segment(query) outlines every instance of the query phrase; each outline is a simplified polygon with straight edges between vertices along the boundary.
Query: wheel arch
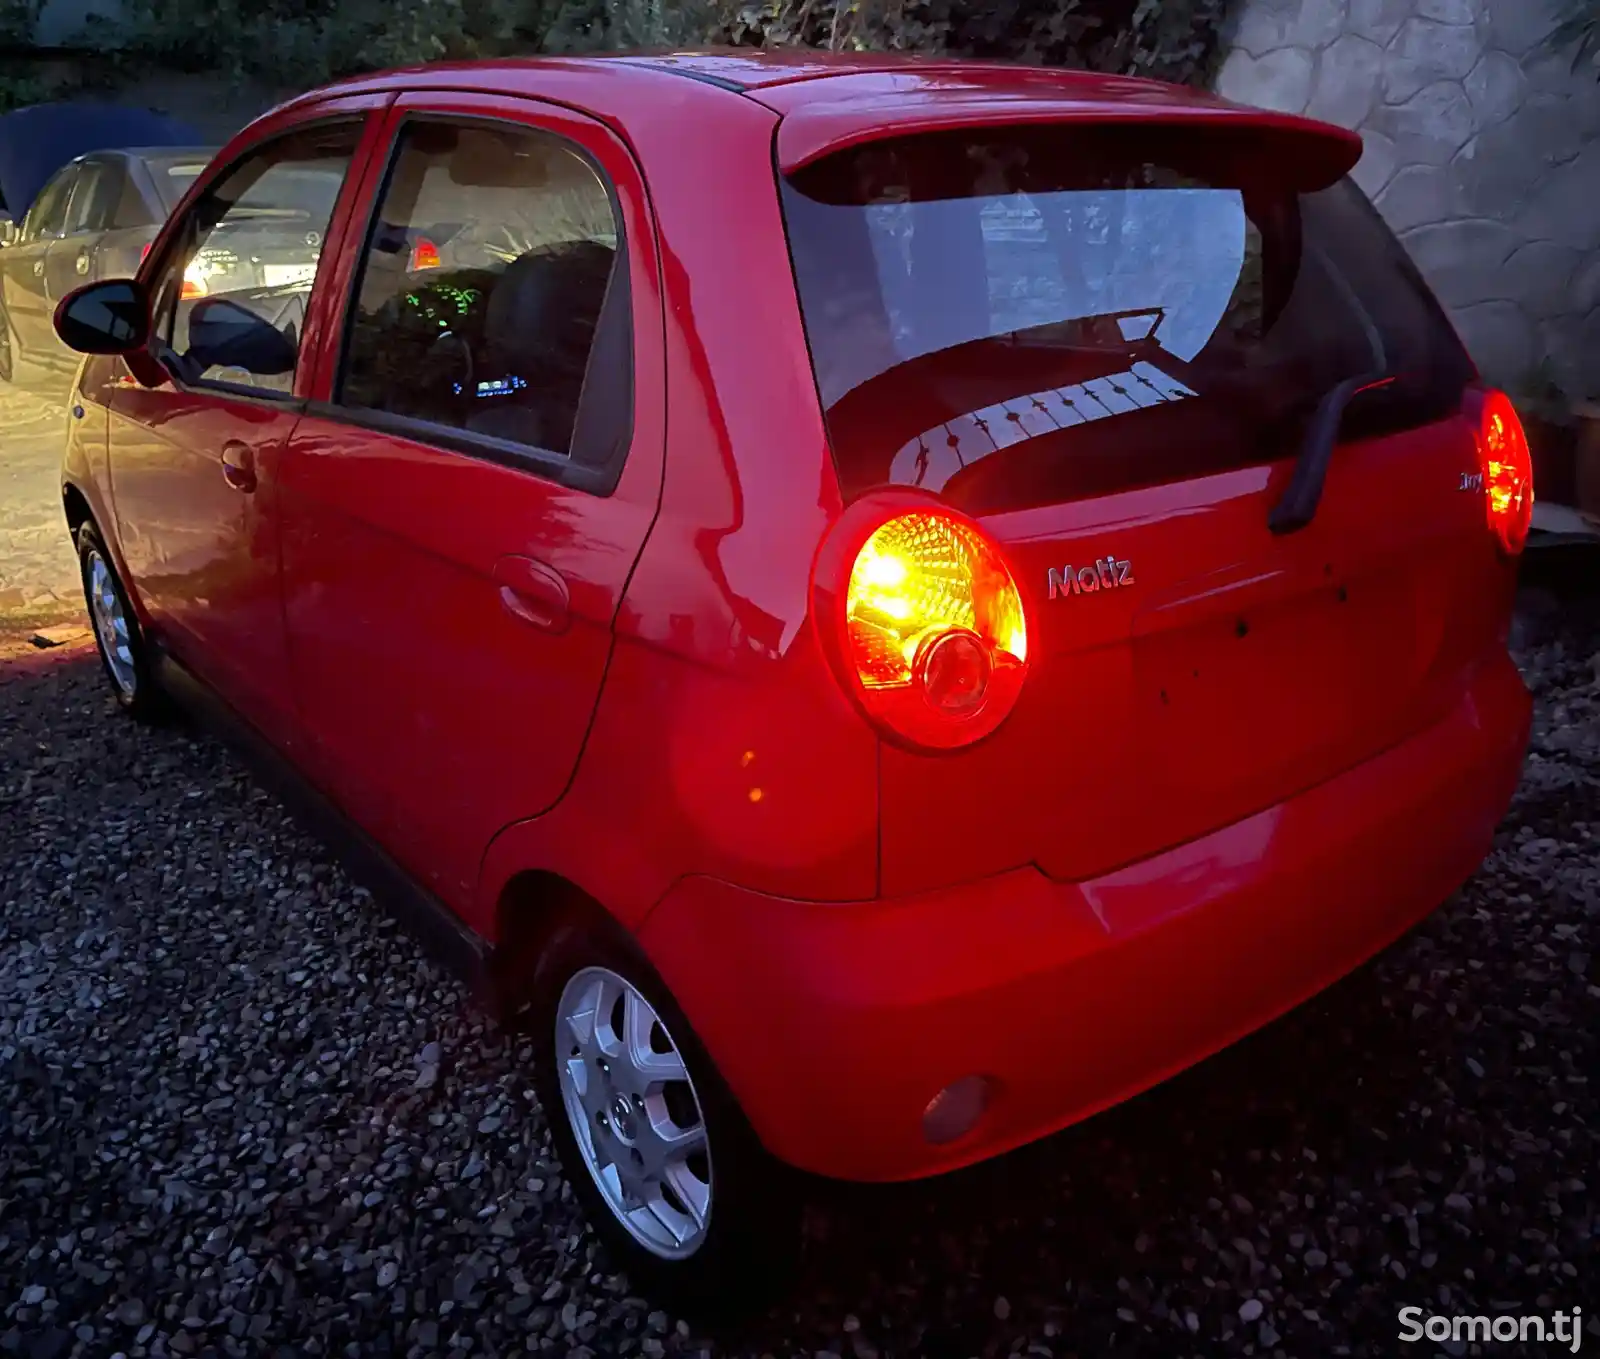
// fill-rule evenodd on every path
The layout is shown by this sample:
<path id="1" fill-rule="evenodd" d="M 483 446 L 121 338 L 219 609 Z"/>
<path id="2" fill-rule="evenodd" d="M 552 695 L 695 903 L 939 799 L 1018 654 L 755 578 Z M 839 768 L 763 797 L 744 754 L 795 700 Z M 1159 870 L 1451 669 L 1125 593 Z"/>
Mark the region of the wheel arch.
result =
<path id="1" fill-rule="evenodd" d="M 92 523 L 103 540 L 104 533 L 86 495 L 76 484 L 69 481 L 63 483 L 62 492 L 63 508 L 69 530 L 75 541 L 79 529 L 86 523 Z"/>
<path id="2" fill-rule="evenodd" d="M 501 888 L 494 911 L 495 949 L 490 988 L 496 1010 L 508 1017 L 523 1008 L 532 997 L 539 962 L 556 931 L 563 924 L 580 920 L 584 926 L 626 940 L 627 932 L 595 897 L 571 879 L 549 869 L 526 869 L 513 874 Z"/>

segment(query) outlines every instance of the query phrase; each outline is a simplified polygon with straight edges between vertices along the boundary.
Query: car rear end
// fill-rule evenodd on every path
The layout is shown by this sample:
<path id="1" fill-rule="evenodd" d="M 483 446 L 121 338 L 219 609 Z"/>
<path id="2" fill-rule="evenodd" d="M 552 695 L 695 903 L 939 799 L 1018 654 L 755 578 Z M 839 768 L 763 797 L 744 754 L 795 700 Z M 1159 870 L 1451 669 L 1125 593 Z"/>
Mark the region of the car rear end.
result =
<path id="1" fill-rule="evenodd" d="M 793 158 L 779 185 L 818 390 L 846 508 L 816 557 L 812 617 L 840 690 L 880 737 L 880 900 L 842 908 L 756 898 L 733 887 L 685 886 L 651 917 L 645 940 L 670 980 L 680 939 L 714 936 L 726 962 L 717 991 L 680 998 L 772 1151 L 811 1170 L 855 1179 L 906 1179 L 986 1157 L 1090 1114 L 1213 1052 L 1332 982 L 1432 911 L 1476 868 L 1513 793 L 1527 737 L 1530 702 L 1506 650 L 1517 568 L 1533 500 L 1526 443 L 1509 401 L 1484 389 L 1453 328 L 1400 246 L 1347 175 L 1357 151 L 1345 133 L 1287 119 L 995 118 L 992 109 L 969 125 L 846 138 Z M 733 1032 L 754 1005 L 774 1015 L 782 1053 L 753 1055 Z M 840 1128 L 841 1099 L 860 1115 Z"/>

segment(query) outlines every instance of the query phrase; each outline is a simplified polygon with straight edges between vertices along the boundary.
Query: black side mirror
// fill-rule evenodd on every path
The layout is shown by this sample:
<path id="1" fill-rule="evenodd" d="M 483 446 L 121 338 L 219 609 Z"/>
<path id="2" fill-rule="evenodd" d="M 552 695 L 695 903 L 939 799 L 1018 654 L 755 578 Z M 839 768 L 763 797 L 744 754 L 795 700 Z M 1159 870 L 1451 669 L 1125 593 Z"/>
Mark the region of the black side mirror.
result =
<path id="1" fill-rule="evenodd" d="M 92 355 L 122 355 L 141 348 L 147 343 L 149 332 L 149 305 L 146 293 L 138 281 L 122 279 L 91 283 L 70 293 L 62 299 L 54 314 L 54 326 L 61 341 L 74 352 Z"/>
<path id="2" fill-rule="evenodd" d="M 184 361 L 203 371 L 213 368 L 241 369 L 255 376 L 275 376 L 294 372 L 297 359 L 297 345 L 287 334 L 248 308 L 228 299 L 215 298 L 196 301 L 188 316 L 188 346 Z"/>

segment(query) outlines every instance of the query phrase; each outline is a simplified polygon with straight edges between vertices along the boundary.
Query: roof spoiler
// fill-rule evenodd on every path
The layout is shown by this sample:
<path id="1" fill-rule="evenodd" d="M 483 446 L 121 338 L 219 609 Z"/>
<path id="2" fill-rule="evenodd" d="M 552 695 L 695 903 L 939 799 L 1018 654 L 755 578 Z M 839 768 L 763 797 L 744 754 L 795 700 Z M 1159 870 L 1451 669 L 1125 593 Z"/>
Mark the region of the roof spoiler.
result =
<path id="1" fill-rule="evenodd" d="M 787 111 L 777 130 L 776 157 L 779 170 L 787 176 L 832 154 L 876 141 L 951 130 L 1072 124 L 1088 127 L 1169 128 L 1178 133 L 1208 131 L 1249 140 L 1264 158 L 1278 161 L 1302 193 L 1328 187 L 1350 172 L 1362 157 L 1363 144 L 1358 133 L 1316 120 L 1249 107 L 1140 80 L 1103 78 L 1081 96 L 1062 88 L 1034 88 L 1021 95 L 962 80 L 925 76 L 874 78 L 863 90 L 846 92 L 856 78 L 838 77 L 839 97 L 809 100 Z"/>

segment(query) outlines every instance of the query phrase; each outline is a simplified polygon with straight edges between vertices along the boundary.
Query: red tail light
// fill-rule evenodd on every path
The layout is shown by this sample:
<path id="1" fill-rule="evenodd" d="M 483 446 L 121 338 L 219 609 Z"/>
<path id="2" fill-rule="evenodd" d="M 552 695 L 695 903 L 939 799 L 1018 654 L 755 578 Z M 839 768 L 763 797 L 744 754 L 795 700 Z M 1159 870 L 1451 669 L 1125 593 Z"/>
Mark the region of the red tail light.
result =
<path id="1" fill-rule="evenodd" d="M 814 607 L 826 650 L 843 685 L 867 716 L 894 740 L 924 749 L 951 749 L 967 745 L 996 730 L 1014 706 L 1027 672 L 1027 622 L 1021 594 L 998 547 L 971 520 L 921 499 L 896 507 L 884 501 L 858 503 L 840 519 L 820 552 L 814 579 Z"/>
<path id="2" fill-rule="evenodd" d="M 1489 392 L 1484 399 L 1477 440 L 1488 522 L 1506 553 L 1515 557 L 1524 549 L 1530 530 L 1534 498 L 1532 459 L 1525 431 L 1510 399 L 1502 391 Z"/>
<path id="3" fill-rule="evenodd" d="M 427 238 L 419 238 L 414 245 L 410 262 L 410 271 L 415 272 L 439 267 L 441 262 L 437 245 Z"/>
<path id="4" fill-rule="evenodd" d="M 148 242 L 141 247 L 140 256 L 141 265 L 147 257 L 152 247 L 152 243 Z"/>

